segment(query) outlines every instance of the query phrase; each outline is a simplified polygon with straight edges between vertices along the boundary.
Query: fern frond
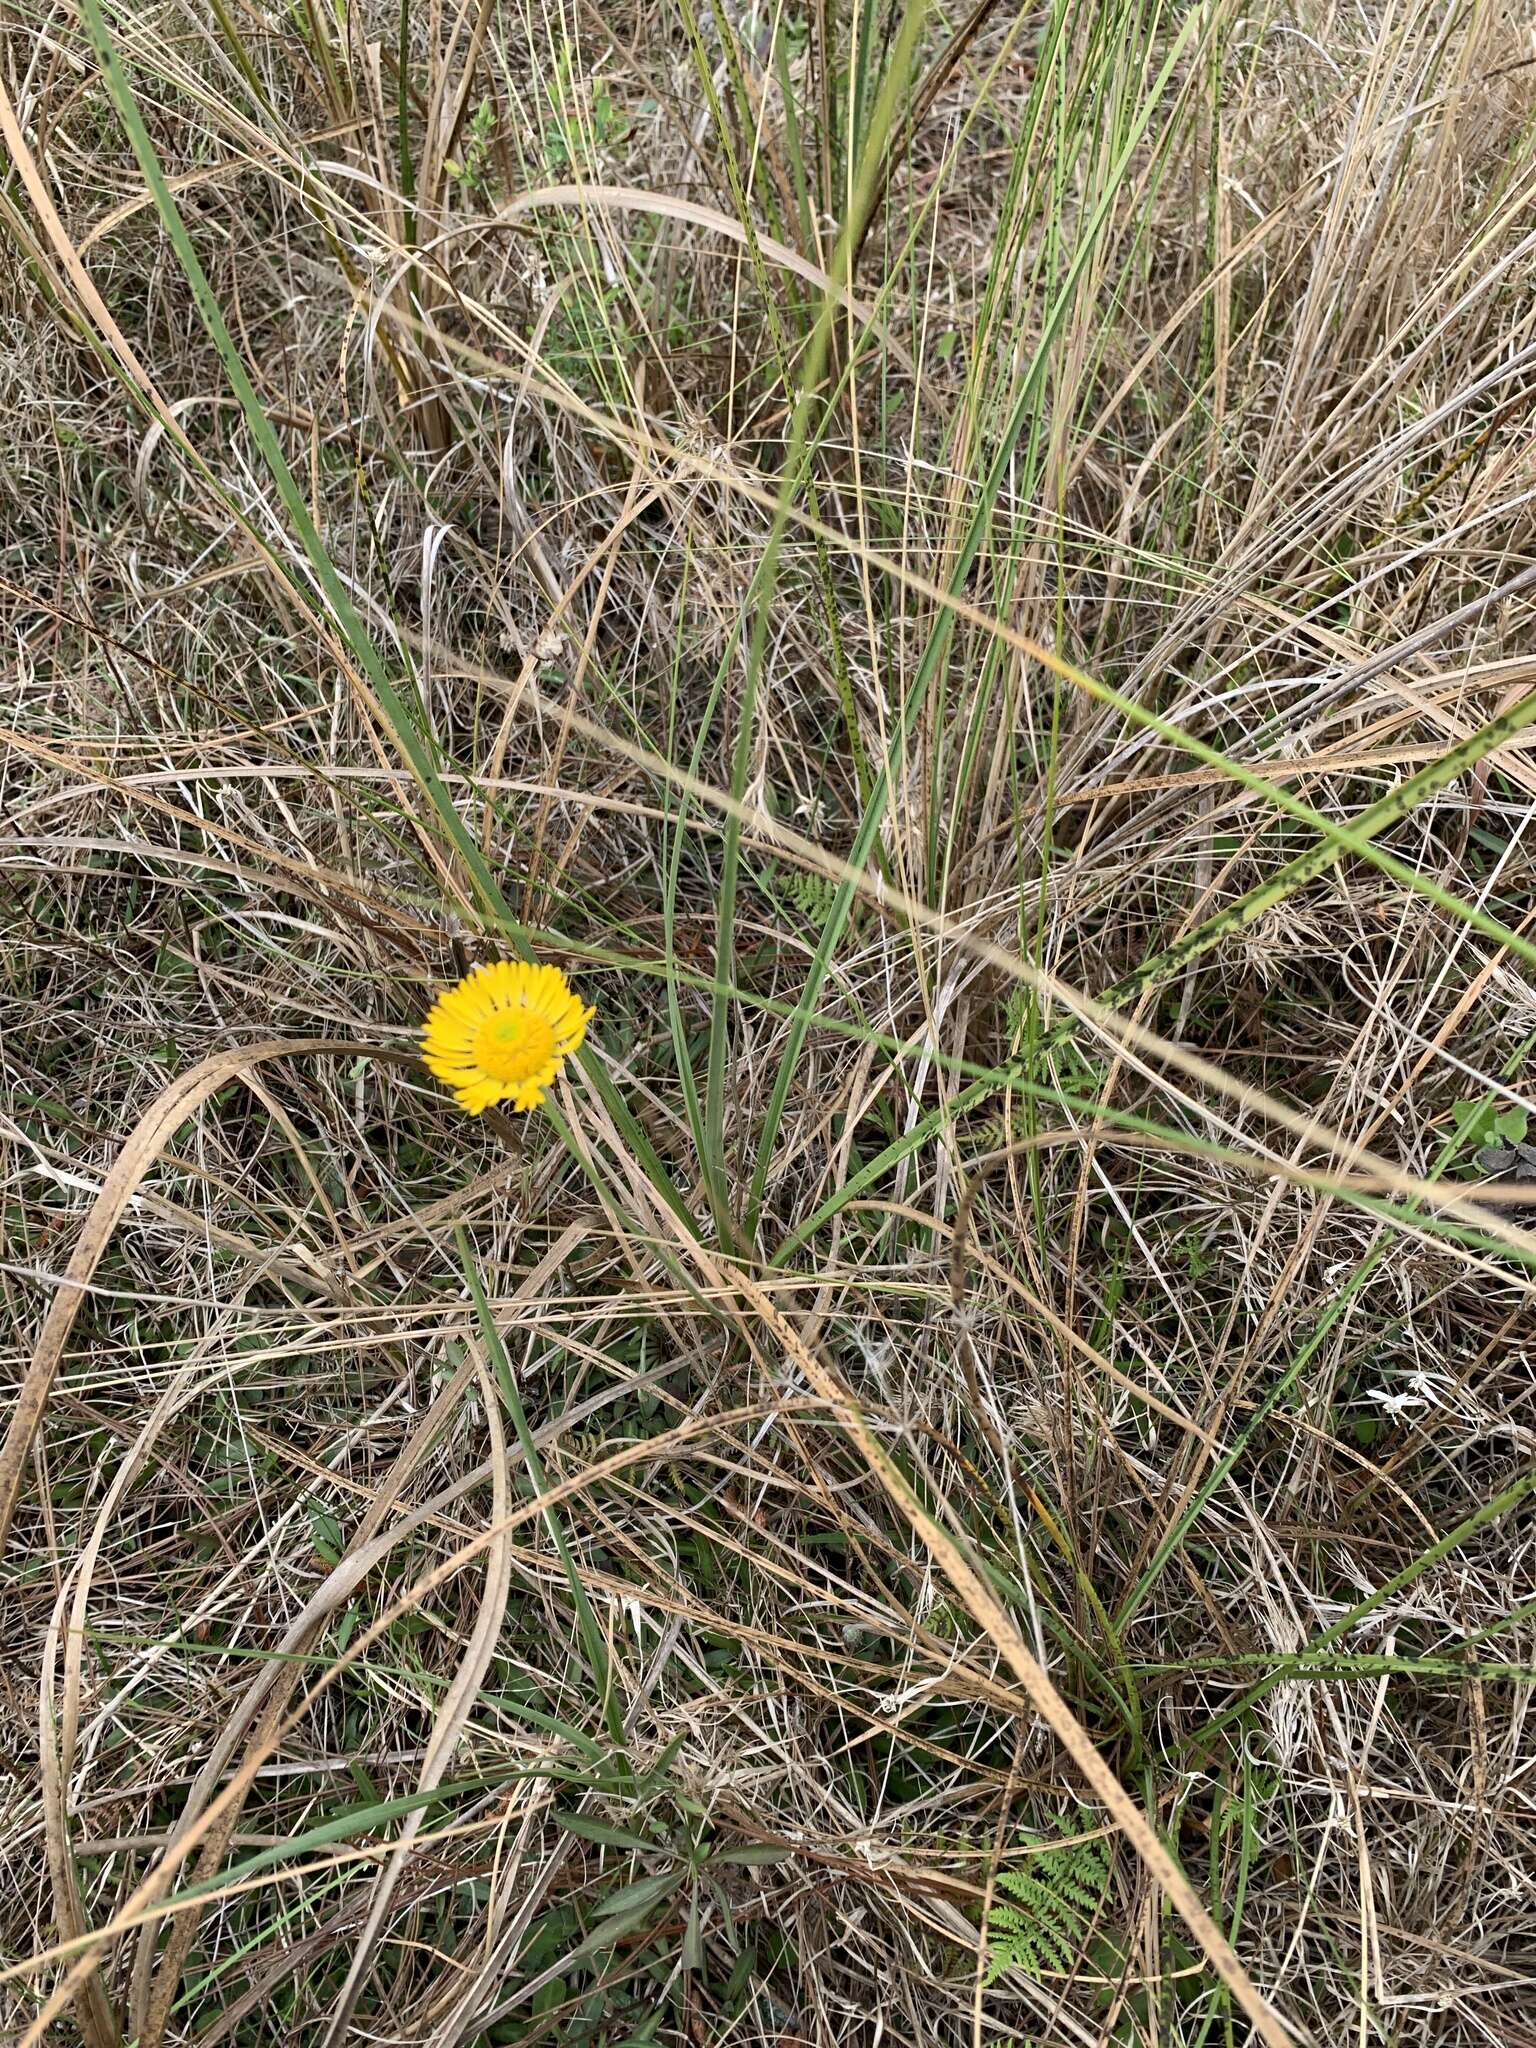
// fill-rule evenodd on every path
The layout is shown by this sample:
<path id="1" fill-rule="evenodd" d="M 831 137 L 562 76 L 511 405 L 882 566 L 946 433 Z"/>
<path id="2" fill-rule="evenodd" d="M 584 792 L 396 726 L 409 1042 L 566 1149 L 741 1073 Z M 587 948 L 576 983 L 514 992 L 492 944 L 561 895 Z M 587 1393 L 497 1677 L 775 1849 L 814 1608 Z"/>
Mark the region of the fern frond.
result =
<path id="1" fill-rule="evenodd" d="M 1104 1903 L 1110 1880 L 1109 1862 L 1101 1838 L 1069 1839 L 1037 1849 L 1027 1866 L 1000 1870 L 996 1884 L 1010 1896 L 995 1902 L 987 1920 L 988 1985 L 1012 1968 L 1037 1979 L 1048 1971 L 1065 1974 L 1074 1968 Z M 1035 1849 L 1039 1837 L 1019 1845 Z"/>
<path id="2" fill-rule="evenodd" d="M 780 873 L 778 886 L 781 899 L 809 922 L 820 924 L 826 922 L 837 892 L 837 884 L 831 877 L 802 870 L 785 870 Z"/>

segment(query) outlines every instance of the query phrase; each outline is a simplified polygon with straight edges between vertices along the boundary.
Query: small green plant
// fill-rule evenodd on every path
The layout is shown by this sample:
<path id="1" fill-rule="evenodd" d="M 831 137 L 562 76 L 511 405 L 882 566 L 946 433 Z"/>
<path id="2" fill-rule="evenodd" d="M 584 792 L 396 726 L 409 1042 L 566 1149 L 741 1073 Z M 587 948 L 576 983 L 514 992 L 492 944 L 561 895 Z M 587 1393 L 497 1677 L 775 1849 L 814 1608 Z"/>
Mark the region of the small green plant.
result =
<path id="1" fill-rule="evenodd" d="M 802 916 L 815 923 L 825 922 L 836 894 L 837 884 L 832 877 L 798 870 L 788 870 L 780 877 L 779 892 L 782 900 Z"/>
<path id="2" fill-rule="evenodd" d="M 1010 1896 L 994 1904 L 987 1919 L 988 1985 L 1014 1968 L 1035 1979 L 1049 1972 L 1066 1974 L 1078 1964 L 1108 1891 L 1110 1870 L 1101 1837 L 1066 1838 L 1049 1845 L 1041 1837 L 1026 1837 L 1019 1846 L 1033 1851 L 1026 1866 L 999 1870 L 996 1886 Z"/>
<path id="3" fill-rule="evenodd" d="M 1465 1181 L 1508 1172 L 1521 1166 L 1529 1128 L 1528 1112 L 1516 1106 L 1500 1105 L 1490 1094 L 1458 1100 L 1451 1105 L 1456 1151 L 1451 1177 Z"/>
<path id="4" fill-rule="evenodd" d="M 496 122 L 495 109 L 489 97 L 481 101 L 470 118 L 466 128 L 462 157 L 446 161 L 445 170 L 466 192 L 481 196 L 489 190 L 488 167 L 492 138 Z"/>
<path id="5" fill-rule="evenodd" d="M 1184 1264 L 1191 1278 L 1197 1281 L 1202 1279 L 1215 1268 L 1217 1262 L 1208 1248 L 1205 1236 L 1198 1229 L 1189 1229 L 1175 1239 L 1171 1248 L 1172 1254 Z"/>
<path id="6" fill-rule="evenodd" d="M 1485 1146 L 1518 1144 L 1526 1139 L 1528 1124 L 1527 1112 L 1517 1107 L 1501 1106 L 1486 1095 L 1456 1101 L 1450 1108 L 1460 1145 L 1467 1150 Z"/>
<path id="7" fill-rule="evenodd" d="M 822 924 L 829 914 L 839 886 L 832 877 L 774 862 L 765 866 L 759 876 L 765 892 L 778 907 L 814 924 Z"/>
<path id="8" fill-rule="evenodd" d="M 579 79 L 570 44 L 562 42 L 546 87 L 553 118 L 545 125 L 542 138 L 545 164 L 551 173 L 560 177 L 575 172 L 593 176 L 599 174 L 601 154 L 621 141 L 629 126 L 629 114 L 616 103 L 609 83 L 602 78 Z"/>

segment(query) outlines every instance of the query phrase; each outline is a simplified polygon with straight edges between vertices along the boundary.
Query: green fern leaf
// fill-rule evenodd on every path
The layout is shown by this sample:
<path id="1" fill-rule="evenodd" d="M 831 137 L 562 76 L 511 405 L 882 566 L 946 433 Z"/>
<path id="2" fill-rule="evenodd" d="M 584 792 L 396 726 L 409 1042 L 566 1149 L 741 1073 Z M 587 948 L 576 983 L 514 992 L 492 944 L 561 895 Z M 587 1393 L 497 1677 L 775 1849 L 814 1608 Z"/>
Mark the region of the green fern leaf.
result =
<path id="1" fill-rule="evenodd" d="M 1066 1839 L 1050 1845 L 1041 1837 L 1026 1837 L 1019 1846 L 1036 1850 L 1025 1866 L 1000 1870 L 996 1884 L 1009 1897 L 995 1901 L 987 1920 L 988 1985 L 1011 1969 L 1037 1979 L 1048 1972 L 1068 1975 L 1077 1963 L 1104 1904 L 1111 1876 L 1102 1839 Z"/>
<path id="2" fill-rule="evenodd" d="M 828 876 L 797 870 L 783 874 L 780 892 L 790 905 L 811 923 L 823 924 L 829 914 L 837 891 L 837 883 Z"/>

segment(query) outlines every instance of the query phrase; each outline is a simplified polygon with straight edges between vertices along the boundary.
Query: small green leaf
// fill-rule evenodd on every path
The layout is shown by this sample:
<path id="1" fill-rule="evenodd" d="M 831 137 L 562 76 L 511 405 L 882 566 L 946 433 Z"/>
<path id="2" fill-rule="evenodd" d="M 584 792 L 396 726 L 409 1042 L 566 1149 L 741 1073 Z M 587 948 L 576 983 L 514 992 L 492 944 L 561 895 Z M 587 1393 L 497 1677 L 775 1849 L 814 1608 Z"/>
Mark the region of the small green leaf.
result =
<path id="1" fill-rule="evenodd" d="M 1529 1125 L 1528 1113 L 1518 1106 L 1508 1105 L 1501 1107 L 1487 1095 L 1460 1099 L 1451 1105 L 1451 1115 L 1459 1147 L 1465 1151 L 1501 1144 L 1519 1144 L 1525 1140 Z"/>
<path id="2" fill-rule="evenodd" d="M 554 2010 L 565 2002 L 568 1995 L 568 1988 L 564 1977 L 554 1977 L 541 1986 L 532 1999 L 532 2011 L 536 2018 Z"/>
<path id="3" fill-rule="evenodd" d="M 600 1844 L 633 1850 L 654 1851 L 656 1844 L 650 1839 L 619 1827 L 584 1815 L 555 1814 L 557 1824 L 572 1834 Z"/>
<path id="4" fill-rule="evenodd" d="M 687 1919 L 680 1956 L 681 1966 L 684 1971 L 695 1971 L 703 1968 L 705 1960 L 701 1921 L 699 1889 L 695 1887 L 691 1892 Z"/>
<path id="5" fill-rule="evenodd" d="M 680 1872 L 670 1871 L 622 1886 L 602 1898 L 595 1907 L 598 1915 L 605 1918 L 611 1915 L 638 1912 L 649 1907 L 676 1890 L 680 1880 Z"/>
<path id="6" fill-rule="evenodd" d="M 327 1563 L 334 1566 L 340 1562 L 343 1536 L 339 1521 L 317 1503 L 312 1501 L 308 1504 L 307 1511 L 315 1550 Z"/>

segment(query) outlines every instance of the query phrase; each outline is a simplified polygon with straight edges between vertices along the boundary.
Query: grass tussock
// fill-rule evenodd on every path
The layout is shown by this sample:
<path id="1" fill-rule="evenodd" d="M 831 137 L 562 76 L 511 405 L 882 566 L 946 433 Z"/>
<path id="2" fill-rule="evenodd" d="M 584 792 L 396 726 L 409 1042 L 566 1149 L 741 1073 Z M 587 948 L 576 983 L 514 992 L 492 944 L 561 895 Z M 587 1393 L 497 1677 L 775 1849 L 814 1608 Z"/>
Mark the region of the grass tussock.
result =
<path id="1" fill-rule="evenodd" d="M 1536 60 L 1521 7 L 1090 0 L 979 6 L 153 6 L 20 4 L 2 32 L 0 506 L 4 1340 L 1 2014 L 16 2041 L 842 2048 L 1232 2048 L 1249 2039 L 1513 2047 L 1531 2034 L 1533 1518 L 1536 569 Z M 544 1108 L 467 1116 L 415 1055 L 433 997 L 484 960 L 552 962 L 596 1013 Z"/>

